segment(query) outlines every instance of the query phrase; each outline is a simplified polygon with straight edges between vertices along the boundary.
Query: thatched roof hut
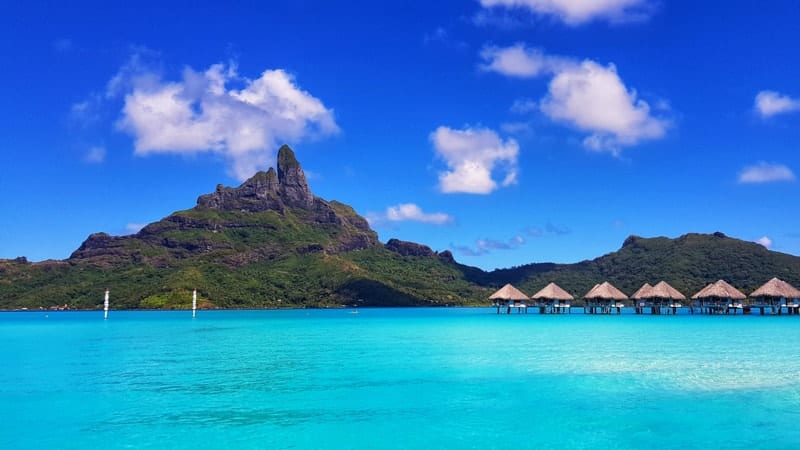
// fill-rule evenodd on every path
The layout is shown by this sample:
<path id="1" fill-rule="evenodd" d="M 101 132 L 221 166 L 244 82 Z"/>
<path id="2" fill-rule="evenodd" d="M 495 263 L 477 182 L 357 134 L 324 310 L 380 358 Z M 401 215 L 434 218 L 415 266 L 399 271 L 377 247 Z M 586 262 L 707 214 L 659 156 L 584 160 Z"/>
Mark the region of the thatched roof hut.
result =
<path id="1" fill-rule="evenodd" d="M 652 293 L 653 287 L 649 283 L 645 283 L 644 285 L 631 296 L 631 299 L 638 300 L 642 300 L 652 298 Z"/>
<path id="2" fill-rule="evenodd" d="M 586 299 L 598 300 L 602 299 L 607 300 L 625 300 L 629 298 L 625 294 L 608 282 L 607 281 L 597 285 L 588 292 L 584 297 Z"/>
<path id="3" fill-rule="evenodd" d="M 710 289 L 714 286 L 714 283 L 710 283 L 703 288 L 690 298 L 695 299 L 704 298 L 705 294 L 706 291 Z"/>
<path id="4" fill-rule="evenodd" d="M 752 293 L 749 297 L 760 297 L 783 298 L 789 299 L 800 298 L 800 291 L 790 284 L 777 278 L 773 278 L 767 282 Z"/>
<path id="5" fill-rule="evenodd" d="M 575 300 L 573 296 L 553 282 L 552 282 L 532 296 L 533 299 L 538 300 L 549 300 L 568 301 Z"/>
<path id="6" fill-rule="evenodd" d="M 744 300 L 747 296 L 723 280 L 718 280 L 718 281 L 707 286 L 693 296 L 692 299 L 718 298 L 723 299 Z"/>
<path id="7" fill-rule="evenodd" d="M 528 296 L 510 284 L 507 284 L 504 286 L 489 297 L 490 300 L 520 301 L 529 300 Z"/>
<path id="8" fill-rule="evenodd" d="M 653 287 L 652 293 L 654 298 L 658 298 L 672 300 L 685 300 L 686 298 L 683 294 L 667 283 L 662 280 Z"/>

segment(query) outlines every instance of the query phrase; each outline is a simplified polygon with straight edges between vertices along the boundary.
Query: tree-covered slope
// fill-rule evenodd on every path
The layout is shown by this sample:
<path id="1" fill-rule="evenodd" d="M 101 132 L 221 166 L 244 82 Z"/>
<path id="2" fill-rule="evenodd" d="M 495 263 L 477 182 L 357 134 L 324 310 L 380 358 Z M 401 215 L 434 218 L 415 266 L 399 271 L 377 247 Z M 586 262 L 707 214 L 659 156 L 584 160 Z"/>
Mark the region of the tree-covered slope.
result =
<path id="1" fill-rule="evenodd" d="M 689 234 L 673 239 L 663 237 L 647 238 L 632 236 L 625 240 L 621 249 L 590 261 L 585 261 L 575 264 L 534 264 L 491 272 L 486 277 L 495 284 L 510 282 L 515 283 L 531 294 L 553 280 L 576 297 L 583 295 L 597 283 L 607 280 L 629 295 L 633 293 L 646 282 L 653 284 L 661 280 L 665 280 L 689 297 L 709 283 L 723 278 L 747 294 L 773 277 L 778 277 L 795 285 L 800 285 L 800 257 L 771 251 L 758 244 L 728 237 L 721 233 L 708 234 Z"/>

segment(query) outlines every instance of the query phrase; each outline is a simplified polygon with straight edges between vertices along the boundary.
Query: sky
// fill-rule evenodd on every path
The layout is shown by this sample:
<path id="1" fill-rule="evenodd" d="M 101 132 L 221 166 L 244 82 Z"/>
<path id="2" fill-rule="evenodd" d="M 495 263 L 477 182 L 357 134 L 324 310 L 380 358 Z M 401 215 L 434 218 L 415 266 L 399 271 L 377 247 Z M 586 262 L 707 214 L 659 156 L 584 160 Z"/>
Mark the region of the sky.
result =
<path id="1" fill-rule="evenodd" d="M 280 144 L 293 147 L 316 196 L 349 204 L 369 220 L 383 242 L 393 237 L 451 251 L 459 262 L 491 270 L 536 262 L 577 262 L 617 250 L 628 235 L 677 237 L 689 232 L 718 232 L 800 256 L 800 187 L 800 1 L 547 0 L 200 2 L 48 2 L 11 0 L 0 15 L 0 224 L 0 258 L 65 259 L 93 232 L 127 235 L 176 211 L 193 207 L 199 195 L 213 191 L 218 183 L 234 187 L 259 170 L 273 166 Z"/>

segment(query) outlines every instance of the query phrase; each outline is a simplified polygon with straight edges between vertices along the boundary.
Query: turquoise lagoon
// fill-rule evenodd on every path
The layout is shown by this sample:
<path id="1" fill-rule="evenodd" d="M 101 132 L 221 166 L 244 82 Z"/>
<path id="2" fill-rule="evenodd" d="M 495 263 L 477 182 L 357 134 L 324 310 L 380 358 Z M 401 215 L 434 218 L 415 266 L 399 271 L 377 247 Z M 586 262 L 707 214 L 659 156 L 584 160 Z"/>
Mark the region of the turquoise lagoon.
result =
<path id="1" fill-rule="evenodd" d="M 0 448 L 377 448 L 620 448 L 781 448 L 800 449 L 800 317 L 665 316 L 497 315 L 493 309 L 363 309 L 354 314 L 352 310 L 200 311 L 194 320 L 188 312 L 112 312 L 105 322 L 101 312 L 36 312 L 0 314 Z"/>

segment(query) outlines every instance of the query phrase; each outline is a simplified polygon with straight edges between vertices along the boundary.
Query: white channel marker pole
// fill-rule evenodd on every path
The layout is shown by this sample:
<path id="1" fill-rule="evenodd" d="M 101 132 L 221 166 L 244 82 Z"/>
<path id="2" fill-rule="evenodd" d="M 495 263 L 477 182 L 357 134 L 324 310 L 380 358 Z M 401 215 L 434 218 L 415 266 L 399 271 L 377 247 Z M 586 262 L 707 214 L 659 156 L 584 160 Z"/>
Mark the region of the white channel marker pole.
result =
<path id="1" fill-rule="evenodd" d="M 107 289 L 105 290 L 104 307 L 104 320 L 108 318 L 109 302 L 109 290 Z"/>
<path id="2" fill-rule="evenodd" d="M 197 293 L 196 289 L 193 290 L 192 305 L 192 317 L 194 318 L 196 317 L 197 299 Z"/>

